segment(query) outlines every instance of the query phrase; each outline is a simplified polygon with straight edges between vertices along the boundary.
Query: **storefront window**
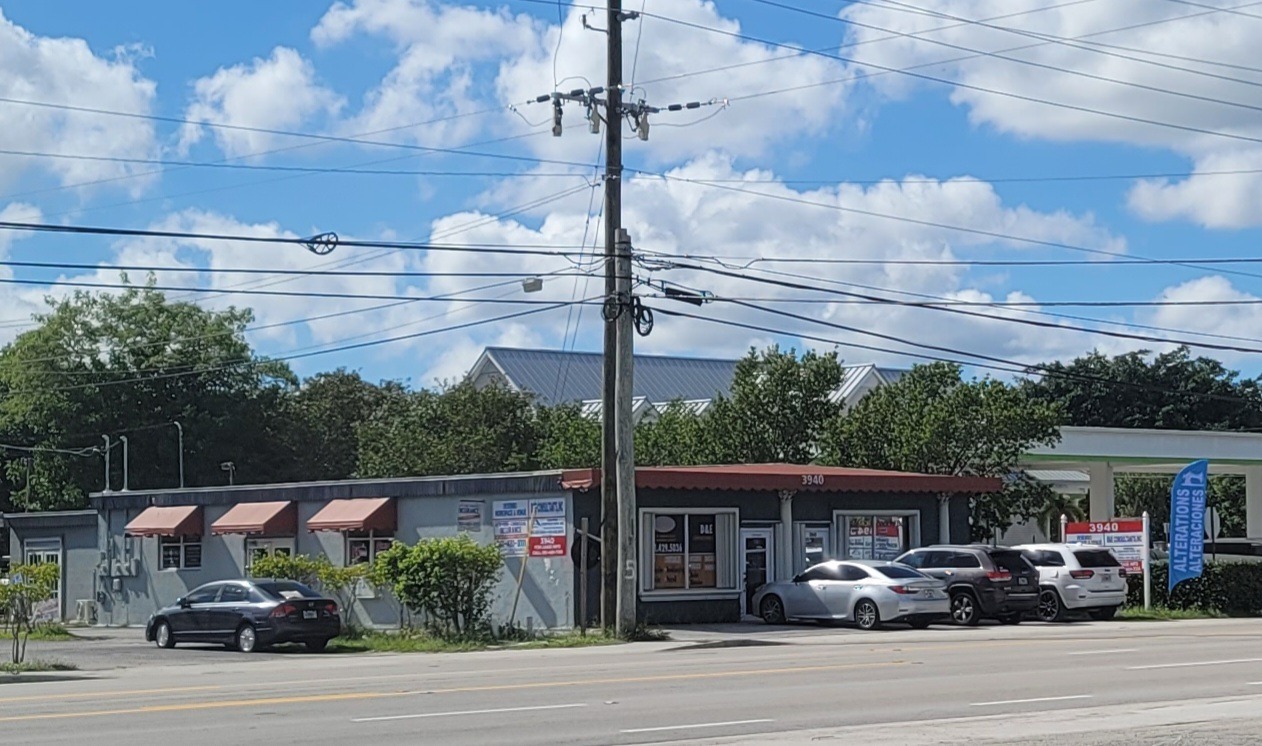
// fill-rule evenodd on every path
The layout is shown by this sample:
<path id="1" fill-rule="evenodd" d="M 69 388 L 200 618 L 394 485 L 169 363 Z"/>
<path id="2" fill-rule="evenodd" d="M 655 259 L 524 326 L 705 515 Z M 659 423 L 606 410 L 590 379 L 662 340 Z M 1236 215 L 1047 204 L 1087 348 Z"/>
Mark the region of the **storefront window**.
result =
<path id="1" fill-rule="evenodd" d="M 645 519 L 646 546 L 651 571 L 645 577 L 646 590 L 681 590 L 735 588 L 729 568 L 735 540 L 735 513 L 647 513 Z"/>
<path id="2" fill-rule="evenodd" d="M 377 554 L 386 551 L 394 542 L 393 536 L 384 536 L 374 533 L 361 535 L 348 535 L 347 542 L 346 565 L 350 566 L 360 564 L 371 563 L 375 558 Z"/>
<path id="3" fill-rule="evenodd" d="M 911 547 L 912 514 L 894 515 L 874 515 L 857 513 L 853 514 L 842 514 L 838 516 L 838 529 L 843 558 L 855 560 L 894 560 Z"/>
<path id="4" fill-rule="evenodd" d="M 295 539 L 246 539 L 246 571 L 248 575 L 255 561 L 272 556 L 291 557 L 294 553 Z"/>
<path id="5" fill-rule="evenodd" d="M 161 570 L 200 569 L 202 564 L 202 546 L 200 537 L 162 537 L 160 541 L 160 561 L 159 566 Z"/>

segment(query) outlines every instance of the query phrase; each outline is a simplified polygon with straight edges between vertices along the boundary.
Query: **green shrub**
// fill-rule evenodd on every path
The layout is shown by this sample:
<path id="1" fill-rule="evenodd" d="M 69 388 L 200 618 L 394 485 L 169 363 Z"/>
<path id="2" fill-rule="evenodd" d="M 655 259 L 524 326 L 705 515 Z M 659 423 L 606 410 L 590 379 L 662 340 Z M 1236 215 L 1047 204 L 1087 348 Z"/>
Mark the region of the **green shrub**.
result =
<path id="1" fill-rule="evenodd" d="M 1165 562 L 1152 564 L 1152 604 L 1157 607 L 1206 611 L 1235 616 L 1262 616 L 1262 563 L 1238 562 L 1206 563 L 1201 577 L 1181 582 L 1171 594 L 1167 592 L 1168 566 Z M 1143 607 L 1143 577 L 1137 573 L 1129 576 L 1128 605 Z"/>
<path id="2" fill-rule="evenodd" d="M 469 638 L 488 635 L 490 631 L 490 600 L 504 562 L 496 546 L 480 546 L 465 534 L 457 536 L 426 539 L 411 547 L 398 543 L 377 556 L 374 574 L 389 585 L 396 598 L 411 611 L 422 616 L 433 633 L 446 639 Z"/>
<path id="3" fill-rule="evenodd" d="M 292 580 L 309 586 L 333 598 L 341 608 L 344 625 L 349 629 L 354 627 L 354 616 L 352 612 L 356 585 L 367 573 L 367 565 L 355 565 L 347 567 L 336 567 L 324 556 L 314 558 L 304 555 L 292 555 L 275 554 L 257 558 L 252 562 L 251 577 Z"/>

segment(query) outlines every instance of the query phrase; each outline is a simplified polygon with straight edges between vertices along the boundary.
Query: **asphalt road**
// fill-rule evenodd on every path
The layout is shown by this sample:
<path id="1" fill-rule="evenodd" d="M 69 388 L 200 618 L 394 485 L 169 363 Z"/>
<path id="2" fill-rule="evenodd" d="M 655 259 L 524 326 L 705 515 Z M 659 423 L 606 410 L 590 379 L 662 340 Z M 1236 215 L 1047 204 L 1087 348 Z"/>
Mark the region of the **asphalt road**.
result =
<path id="1" fill-rule="evenodd" d="M 7 744 L 133 744 L 147 740 L 191 746 L 264 739 L 312 745 L 368 741 L 476 745 L 696 743 L 754 744 L 859 743 L 922 744 L 987 744 L 1256 743 L 1262 733 L 1262 621 L 1218 620 L 1191 622 L 1104 623 L 862 633 L 846 629 L 767 630 L 743 634 L 687 633 L 678 641 L 583 649 L 502 651 L 451 655 L 317 655 L 245 656 L 216 651 L 177 652 L 168 665 L 143 652 L 144 665 L 97 671 L 85 679 L 0 684 L 0 730 Z"/>

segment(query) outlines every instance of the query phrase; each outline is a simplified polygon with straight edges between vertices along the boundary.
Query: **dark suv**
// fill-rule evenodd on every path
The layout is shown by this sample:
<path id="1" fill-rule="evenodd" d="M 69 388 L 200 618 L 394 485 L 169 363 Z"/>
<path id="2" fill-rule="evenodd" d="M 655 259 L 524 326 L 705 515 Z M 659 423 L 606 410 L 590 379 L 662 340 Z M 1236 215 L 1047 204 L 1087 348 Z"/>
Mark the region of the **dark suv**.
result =
<path id="1" fill-rule="evenodd" d="M 983 618 L 994 618 L 1005 624 L 1018 624 L 1026 613 L 1037 608 L 1039 596 L 1039 571 L 1015 549 L 977 545 L 959 546 L 939 545 L 912 550 L 899 557 L 896 561 L 910 566 L 925 574 L 945 582 L 951 598 L 951 618 L 957 625 L 974 626 Z"/>

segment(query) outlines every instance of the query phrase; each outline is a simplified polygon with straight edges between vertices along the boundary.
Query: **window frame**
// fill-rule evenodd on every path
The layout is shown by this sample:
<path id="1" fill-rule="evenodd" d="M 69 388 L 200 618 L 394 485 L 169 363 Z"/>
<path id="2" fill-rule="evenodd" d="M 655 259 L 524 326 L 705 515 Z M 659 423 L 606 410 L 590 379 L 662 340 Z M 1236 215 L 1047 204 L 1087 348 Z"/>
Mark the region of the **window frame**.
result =
<path id="1" fill-rule="evenodd" d="M 839 509 L 832 512 L 833 550 L 834 558 L 840 560 L 865 559 L 893 561 L 907 552 L 921 547 L 921 525 L 922 511 L 918 509 Z M 875 557 L 875 543 L 869 557 L 850 557 L 850 551 L 847 518 L 872 518 L 874 531 L 876 518 L 903 518 L 904 522 L 906 546 L 898 551 L 894 556 L 886 558 Z"/>
<path id="2" fill-rule="evenodd" d="M 343 562 L 343 567 L 351 567 L 361 564 L 371 564 L 379 552 L 384 551 L 396 542 L 394 532 L 379 532 L 375 531 L 361 532 L 349 532 L 343 532 L 344 541 L 343 546 L 344 551 Z M 359 562 L 352 562 L 351 548 L 352 543 L 365 542 L 368 550 L 365 559 Z M 388 542 L 385 547 L 379 549 L 377 543 Z"/>
<path id="3" fill-rule="evenodd" d="M 203 566 L 204 554 L 203 536 L 158 536 L 158 563 L 159 571 L 176 572 L 190 570 L 201 570 Z M 170 547 L 177 548 L 178 562 L 172 565 L 167 562 L 166 551 Z M 189 549 L 196 547 L 197 564 L 190 564 L 189 559 Z"/>
<path id="4" fill-rule="evenodd" d="M 640 571 L 639 593 L 647 600 L 665 600 L 671 597 L 691 598 L 738 598 L 743 592 L 740 565 L 743 555 L 741 550 L 739 510 L 733 507 L 713 507 L 697 506 L 678 508 L 640 508 L 639 513 L 641 532 L 639 547 Z M 685 520 L 683 534 L 684 586 L 680 588 L 655 588 L 655 545 L 652 523 L 656 516 L 683 516 Z M 716 583 L 715 587 L 690 587 L 689 556 L 690 531 L 687 516 L 713 516 L 715 521 L 715 540 Z"/>
<path id="5" fill-rule="evenodd" d="M 287 550 L 291 558 L 297 554 L 297 536 L 277 536 L 273 537 L 257 536 L 247 536 L 244 541 L 243 570 L 248 577 L 251 572 L 255 553 L 263 549 L 268 557 L 275 555 L 281 550 Z"/>

